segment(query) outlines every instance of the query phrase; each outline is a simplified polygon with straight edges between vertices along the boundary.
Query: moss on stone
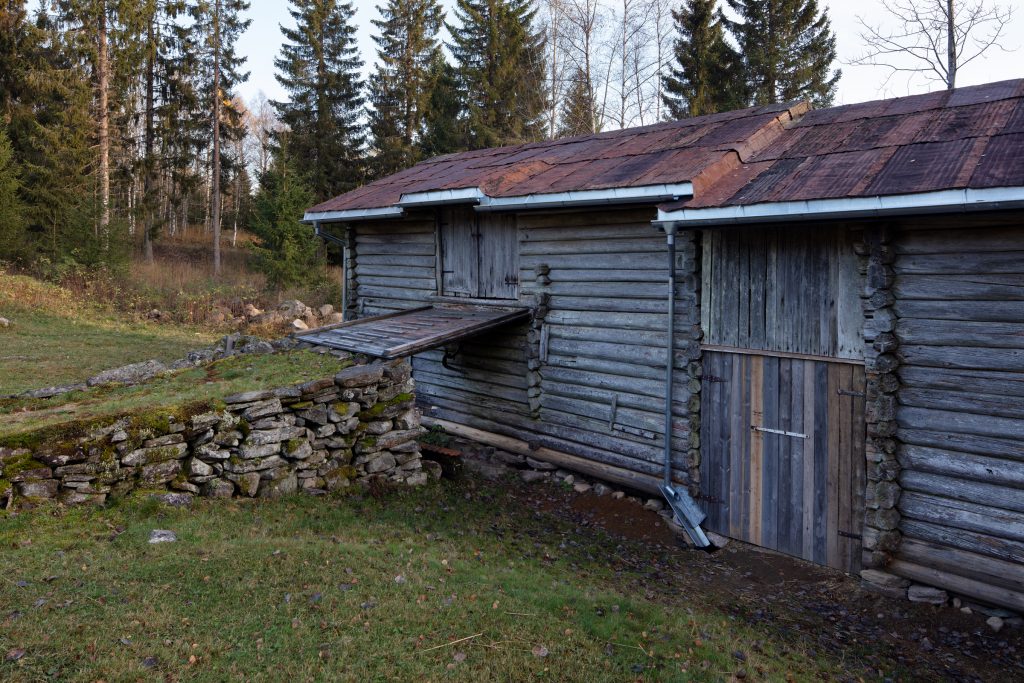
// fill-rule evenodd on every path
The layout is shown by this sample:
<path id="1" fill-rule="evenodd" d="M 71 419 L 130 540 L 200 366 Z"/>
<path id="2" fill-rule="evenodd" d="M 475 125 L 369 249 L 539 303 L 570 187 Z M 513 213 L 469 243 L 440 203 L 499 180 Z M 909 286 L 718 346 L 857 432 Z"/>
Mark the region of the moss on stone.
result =
<path id="1" fill-rule="evenodd" d="M 294 438 L 285 442 L 285 450 L 286 454 L 291 454 L 298 450 L 307 440 L 300 438 Z"/>

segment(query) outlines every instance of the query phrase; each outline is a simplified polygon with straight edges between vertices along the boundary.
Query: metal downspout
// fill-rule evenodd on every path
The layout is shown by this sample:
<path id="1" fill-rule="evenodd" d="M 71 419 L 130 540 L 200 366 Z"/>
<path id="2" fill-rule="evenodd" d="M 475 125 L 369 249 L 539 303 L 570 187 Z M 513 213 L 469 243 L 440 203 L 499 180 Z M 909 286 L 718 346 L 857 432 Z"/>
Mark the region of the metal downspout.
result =
<path id="1" fill-rule="evenodd" d="M 664 463 L 663 482 L 660 488 L 664 497 L 675 514 L 677 522 L 683 527 L 693 544 L 699 548 L 709 548 L 711 544 L 700 526 L 705 517 L 687 490 L 675 488 L 672 481 L 672 413 L 674 378 L 675 333 L 674 315 L 676 282 L 676 256 L 675 241 L 677 230 L 675 223 L 665 223 L 664 228 L 667 240 L 668 264 L 668 275 L 666 361 L 664 403 Z"/>
<path id="2" fill-rule="evenodd" d="M 676 251 L 675 247 L 676 227 L 673 223 L 666 226 L 665 231 L 667 240 L 668 262 L 667 333 L 667 355 L 665 376 L 664 407 L 664 423 L 665 427 L 664 450 L 664 465 L 663 486 L 672 487 L 672 445 L 671 441 L 672 427 L 672 402 L 673 398 L 675 342 L 674 329 L 674 316 L 676 281 Z"/>

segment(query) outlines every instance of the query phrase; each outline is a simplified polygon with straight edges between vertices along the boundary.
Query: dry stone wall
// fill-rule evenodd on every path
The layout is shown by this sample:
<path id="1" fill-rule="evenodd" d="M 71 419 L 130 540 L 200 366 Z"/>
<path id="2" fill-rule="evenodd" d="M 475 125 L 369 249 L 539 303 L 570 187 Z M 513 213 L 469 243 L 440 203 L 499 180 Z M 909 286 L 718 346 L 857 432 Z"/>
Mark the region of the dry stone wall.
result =
<path id="1" fill-rule="evenodd" d="M 0 504 L 27 507 L 52 499 L 68 504 L 97 503 L 141 489 L 217 497 L 273 497 L 301 491 L 317 494 L 372 480 L 416 486 L 441 475 L 438 464 L 422 460 L 417 439 L 422 432 L 409 362 L 404 360 L 351 366 L 332 377 L 291 386 L 247 392 L 225 397 L 221 406 L 187 415 L 175 410 L 156 417 L 123 417 L 69 444 L 42 446 L 32 449 L 0 449 Z"/>

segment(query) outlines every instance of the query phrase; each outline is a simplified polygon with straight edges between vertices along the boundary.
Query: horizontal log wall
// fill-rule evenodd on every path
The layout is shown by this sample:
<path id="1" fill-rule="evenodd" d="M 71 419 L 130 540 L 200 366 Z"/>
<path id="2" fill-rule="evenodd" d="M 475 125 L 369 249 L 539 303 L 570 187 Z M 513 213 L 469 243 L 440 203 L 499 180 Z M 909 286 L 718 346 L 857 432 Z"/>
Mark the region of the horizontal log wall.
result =
<path id="1" fill-rule="evenodd" d="M 621 211 L 534 213 L 517 215 L 520 271 L 519 304 L 535 309 L 535 322 L 472 339 L 445 366 L 441 349 L 420 354 L 413 359 L 419 402 L 428 416 L 524 441 L 616 468 L 654 477 L 660 476 L 662 457 L 667 265 L 665 237 L 651 227 L 654 209 Z M 433 303 L 437 293 L 435 219 L 424 212 L 409 219 L 361 223 L 353 227 L 354 288 L 360 317 Z M 677 478 L 684 482 L 695 461 L 697 438 L 691 416 L 699 409 L 691 392 L 700 388 L 693 360 L 698 353 L 699 326 L 694 237 L 688 233 L 679 238 L 675 366 L 679 369 L 673 408 L 673 440 Z"/>
<path id="2" fill-rule="evenodd" d="M 664 236 L 652 229 L 653 210 L 519 215 L 521 280 L 525 293 L 544 301 L 545 314 L 539 336 L 541 345 L 539 419 L 546 425 L 554 425 L 599 448 L 611 450 L 630 460 L 618 462 L 630 470 L 657 475 L 663 459 L 664 418 L 663 413 L 666 342 L 667 253 Z M 681 480 L 691 468 L 697 436 L 690 421 L 694 408 L 688 371 L 698 354 L 698 287 L 695 276 L 696 250 L 693 234 L 685 233 L 678 238 L 675 361 L 678 379 L 674 393 L 672 435 L 675 467 Z"/>
<path id="3" fill-rule="evenodd" d="M 893 283 L 897 369 L 900 385 L 896 410 L 901 495 L 898 506 L 903 540 L 889 571 L 1014 609 L 1024 609 L 1024 269 L 1024 228 L 1018 227 L 976 225 L 938 230 L 914 225 L 904 226 L 894 243 Z"/>

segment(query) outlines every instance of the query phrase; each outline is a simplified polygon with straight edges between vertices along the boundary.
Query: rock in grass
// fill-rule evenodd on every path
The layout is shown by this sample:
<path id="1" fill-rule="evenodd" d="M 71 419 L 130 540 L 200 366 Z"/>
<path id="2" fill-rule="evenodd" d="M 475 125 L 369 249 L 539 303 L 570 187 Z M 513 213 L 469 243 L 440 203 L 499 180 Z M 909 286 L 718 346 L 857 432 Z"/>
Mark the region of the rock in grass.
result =
<path id="1" fill-rule="evenodd" d="M 89 387 L 116 383 L 123 384 L 135 384 L 146 381 L 168 370 L 165 364 L 156 360 L 149 360 L 104 371 L 88 379 L 86 383 Z"/>
<path id="2" fill-rule="evenodd" d="M 12 322 L 8 319 L 3 317 L 0 317 L 0 328 L 6 328 L 10 327 L 11 323 Z"/>
<path id="3" fill-rule="evenodd" d="M 172 507 L 188 507 L 192 505 L 194 498 L 192 494 L 188 493 L 167 493 L 163 494 L 153 494 L 151 497 L 156 500 Z"/>
<path id="4" fill-rule="evenodd" d="M 153 529 L 151 532 L 148 542 L 152 544 L 175 542 L 178 540 L 175 532 L 168 530 Z"/>

